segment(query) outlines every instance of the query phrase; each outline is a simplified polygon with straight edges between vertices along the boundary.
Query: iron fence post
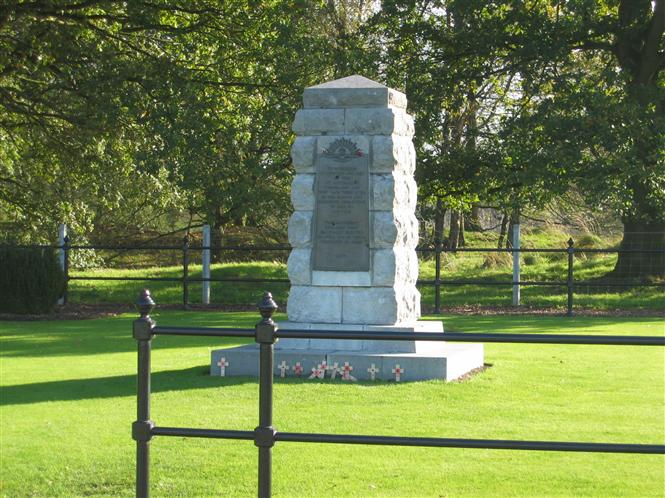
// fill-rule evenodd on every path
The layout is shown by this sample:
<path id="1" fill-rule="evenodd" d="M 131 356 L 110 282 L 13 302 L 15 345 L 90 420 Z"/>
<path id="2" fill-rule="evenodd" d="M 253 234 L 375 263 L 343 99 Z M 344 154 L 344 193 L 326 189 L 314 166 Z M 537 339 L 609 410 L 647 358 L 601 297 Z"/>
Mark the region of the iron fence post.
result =
<path id="1" fill-rule="evenodd" d="M 150 396 L 151 342 L 153 334 L 153 329 L 156 325 L 149 315 L 155 304 L 148 290 L 144 289 L 141 293 L 137 305 L 141 317 L 133 322 L 133 336 L 138 344 L 137 379 L 137 419 L 132 425 L 132 437 L 136 442 L 137 447 L 136 456 L 136 498 L 147 498 L 149 494 L 149 443 L 152 436 L 152 431 L 154 424 L 150 419 Z"/>
<path id="2" fill-rule="evenodd" d="M 69 262 L 70 250 L 70 239 L 68 235 L 66 235 L 63 240 L 63 246 L 62 246 L 64 257 L 63 271 L 64 275 L 64 288 L 63 292 L 62 301 L 63 305 L 68 303 L 68 298 L 69 272 L 70 260 Z"/>
<path id="3" fill-rule="evenodd" d="M 255 429 L 254 442 L 258 449 L 259 454 L 258 463 L 258 497 L 263 498 L 271 497 L 271 483 L 272 449 L 274 445 L 276 432 L 272 425 L 273 401 L 273 390 L 274 348 L 276 325 L 272 318 L 277 306 L 269 292 L 265 292 L 263 298 L 258 304 L 262 319 L 255 327 L 255 341 L 260 344 L 259 373 L 259 424 Z"/>
<path id="4" fill-rule="evenodd" d="M 567 251 L 568 257 L 567 286 L 567 316 L 573 316 L 573 274 L 574 252 L 574 242 L 572 236 L 568 241 L 568 247 Z"/>
<path id="5" fill-rule="evenodd" d="M 188 279 L 189 253 L 189 236 L 185 235 L 183 239 L 183 304 L 186 309 L 189 303 L 189 283 Z"/>

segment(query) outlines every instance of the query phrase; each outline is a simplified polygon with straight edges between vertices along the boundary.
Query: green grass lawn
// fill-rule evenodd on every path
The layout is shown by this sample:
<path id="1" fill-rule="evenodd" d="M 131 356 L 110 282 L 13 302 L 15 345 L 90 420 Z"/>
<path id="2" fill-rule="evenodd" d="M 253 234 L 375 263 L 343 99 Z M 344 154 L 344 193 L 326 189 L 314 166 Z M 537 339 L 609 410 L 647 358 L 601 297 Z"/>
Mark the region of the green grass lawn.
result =
<path id="1" fill-rule="evenodd" d="M 275 379 L 275 420 L 277 430 L 365 434 L 646 443 L 665 443 L 665 350 L 655 347 L 488 344 L 485 349 L 490 369 L 466 382 L 368 383 L 352 384 Z M 135 417 L 135 343 L 130 334 L 132 315 L 80 321 L 1 322 L 1 496 L 133 496 L 135 446 L 129 428 Z M 275 496 L 492 496 L 616 496 L 653 497 L 664 496 L 665 456 L 655 456 L 458 449 L 441 449 L 278 443 L 274 449 L 273 482 Z M 208 374 L 210 349 L 237 344 L 233 339 L 157 337 L 154 341 L 152 415 L 158 425 L 252 430 L 257 424 L 257 384 L 252 378 L 211 378 Z M 152 442 L 152 496 L 253 496 L 256 492 L 257 451 L 251 442 L 157 437 Z M 479 332 L 663 335 L 665 329 L 662 318 L 576 318 L 512 316 L 448 316 L 443 319 L 447 330 Z M 251 326 L 258 319 L 255 313 L 178 312 L 165 311 L 155 315 L 160 324 Z"/>

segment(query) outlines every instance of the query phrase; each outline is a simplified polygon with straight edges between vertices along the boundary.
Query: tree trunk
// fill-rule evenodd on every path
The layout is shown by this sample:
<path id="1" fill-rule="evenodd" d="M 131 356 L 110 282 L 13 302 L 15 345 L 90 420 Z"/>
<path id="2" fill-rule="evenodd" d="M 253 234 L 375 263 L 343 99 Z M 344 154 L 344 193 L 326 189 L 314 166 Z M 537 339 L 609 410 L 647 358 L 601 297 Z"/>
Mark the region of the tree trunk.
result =
<path id="1" fill-rule="evenodd" d="M 663 69 L 661 48 L 665 29 L 665 0 L 641 3 L 628 0 L 622 0 L 619 4 L 619 28 L 616 43 L 616 54 L 622 70 L 631 77 L 627 81 L 626 94 L 646 110 L 652 105 L 662 116 L 663 106 L 662 94 L 658 92 L 659 74 Z M 619 250 L 665 250 L 665 214 L 658 202 L 654 202 L 653 185 L 636 174 L 625 183 L 632 193 L 632 213 L 623 217 L 624 233 Z M 606 277 L 627 280 L 651 280 L 665 277 L 665 253 L 620 252 L 615 267 Z M 638 135 L 633 146 L 638 164 L 636 170 L 650 171 L 657 160 L 657 152 L 645 137 Z M 634 29 L 639 23 L 643 23 L 643 29 Z"/>
<path id="2" fill-rule="evenodd" d="M 459 223 L 460 227 L 459 232 L 459 236 L 458 240 L 459 240 L 458 246 L 463 248 L 466 244 L 465 243 L 465 217 L 463 213 L 460 213 L 460 221 Z"/>
<path id="3" fill-rule="evenodd" d="M 465 218 L 465 230 L 474 232 L 483 230 L 482 225 L 480 221 L 480 208 L 478 204 L 473 204 L 472 207 L 471 212 L 469 216 Z"/>
<path id="4" fill-rule="evenodd" d="M 508 219 L 508 215 L 505 211 L 503 214 L 501 225 L 497 247 L 500 249 L 503 248 L 504 239 L 506 235 L 506 233 L 509 217 Z"/>
<path id="5" fill-rule="evenodd" d="M 614 269 L 606 276 L 615 279 L 631 281 L 638 280 L 648 280 L 665 277 L 665 252 L 657 253 L 633 252 L 620 252 Z M 624 219 L 624 229 L 623 238 L 620 244 L 619 250 L 665 250 L 665 222 L 648 222 L 631 219 Z"/>
<path id="6" fill-rule="evenodd" d="M 211 243 L 212 247 L 211 252 L 211 259 L 213 263 L 218 263 L 222 262 L 222 254 L 221 247 L 223 242 L 224 222 L 221 212 L 218 209 L 211 224 Z"/>
<path id="7" fill-rule="evenodd" d="M 513 238 L 514 226 L 520 224 L 520 208 L 514 208 L 510 216 L 510 220 L 507 233 L 506 244 L 506 248 L 513 248 Z"/>
<path id="8" fill-rule="evenodd" d="M 460 211 L 451 211 L 450 224 L 450 228 L 449 235 L 446 242 L 446 247 L 453 250 L 457 249 L 459 240 L 460 226 Z"/>
<path id="9" fill-rule="evenodd" d="M 434 241 L 435 245 L 441 244 L 443 240 L 444 225 L 445 213 L 446 210 L 442 207 L 442 201 L 440 197 L 437 197 L 434 224 Z"/>

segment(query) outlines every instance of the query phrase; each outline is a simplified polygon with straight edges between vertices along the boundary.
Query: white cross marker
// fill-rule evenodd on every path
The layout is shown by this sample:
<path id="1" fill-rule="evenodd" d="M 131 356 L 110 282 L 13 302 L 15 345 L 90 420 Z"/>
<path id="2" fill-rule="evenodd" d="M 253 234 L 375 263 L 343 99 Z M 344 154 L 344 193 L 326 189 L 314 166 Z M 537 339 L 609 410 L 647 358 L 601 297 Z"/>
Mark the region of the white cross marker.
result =
<path id="1" fill-rule="evenodd" d="M 327 368 L 331 371 L 331 374 L 330 379 L 333 381 L 338 373 L 342 373 L 340 369 L 339 368 L 339 363 L 335 362 L 334 362 L 332 366 Z"/>
<path id="2" fill-rule="evenodd" d="M 377 373 L 379 372 L 379 370 L 375 365 L 373 362 L 369 368 L 367 368 L 367 371 L 370 375 L 371 380 L 374 381 Z"/>
<path id="3" fill-rule="evenodd" d="M 217 363 L 218 366 L 220 366 L 220 376 L 223 377 L 225 376 L 225 368 L 230 365 L 229 364 L 223 356 Z"/>
<path id="4" fill-rule="evenodd" d="M 350 362 L 344 362 L 344 364 L 342 368 L 342 380 L 351 381 L 356 381 L 357 379 L 351 375 L 351 370 L 352 372 L 353 368 L 349 363 Z"/>
<path id="5" fill-rule="evenodd" d="M 296 362 L 293 368 L 294 374 L 297 376 L 301 376 L 303 371 L 303 368 L 300 362 Z"/>
<path id="6" fill-rule="evenodd" d="M 316 367 L 312 367 L 311 372 L 312 370 L 312 373 L 309 377 L 309 379 L 319 378 L 320 379 L 324 379 L 325 375 L 325 369 L 322 368 L 322 364 L 318 364 Z"/>
<path id="7" fill-rule="evenodd" d="M 402 368 L 401 368 L 399 364 L 396 364 L 395 368 L 392 369 L 392 373 L 395 374 L 395 378 L 396 382 L 399 382 L 401 377 L 401 373 L 402 374 L 406 371 Z"/>
<path id="8" fill-rule="evenodd" d="M 286 376 L 286 371 L 290 369 L 290 368 L 286 363 L 284 360 L 278 365 L 278 369 L 280 370 L 280 377 L 283 378 Z"/>

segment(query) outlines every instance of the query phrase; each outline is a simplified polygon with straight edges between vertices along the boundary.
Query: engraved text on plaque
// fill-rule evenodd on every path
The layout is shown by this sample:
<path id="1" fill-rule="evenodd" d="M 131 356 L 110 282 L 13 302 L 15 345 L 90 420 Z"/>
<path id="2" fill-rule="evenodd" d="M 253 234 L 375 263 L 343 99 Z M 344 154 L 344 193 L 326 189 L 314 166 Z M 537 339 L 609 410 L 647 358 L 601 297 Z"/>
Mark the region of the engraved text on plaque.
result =
<path id="1" fill-rule="evenodd" d="M 330 147 L 316 157 L 315 208 L 313 270 L 332 271 L 369 271 L 369 176 L 367 155 L 358 149 L 354 142 L 341 138 L 332 143 Z"/>

